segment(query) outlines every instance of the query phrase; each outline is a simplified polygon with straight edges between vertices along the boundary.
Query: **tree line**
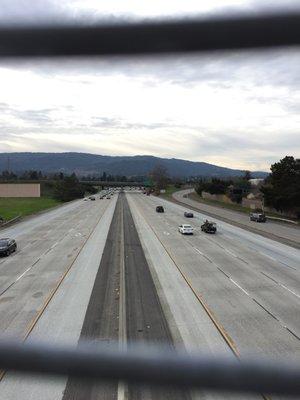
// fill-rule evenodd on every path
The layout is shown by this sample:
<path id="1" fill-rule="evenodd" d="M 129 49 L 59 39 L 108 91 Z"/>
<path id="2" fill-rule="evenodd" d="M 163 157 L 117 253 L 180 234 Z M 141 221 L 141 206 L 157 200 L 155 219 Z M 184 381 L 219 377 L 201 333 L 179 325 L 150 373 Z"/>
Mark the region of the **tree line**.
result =
<path id="1" fill-rule="evenodd" d="M 45 192 L 58 199 L 64 201 L 68 201 L 82 197 L 87 193 L 94 193 L 98 190 L 92 184 L 86 181 L 98 181 L 107 182 L 111 181 L 126 182 L 138 181 L 143 185 L 144 181 L 158 193 L 165 188 L 171 183 L 179 187 L 189 179 L 170 178 L 167 169 L 164 165 L 156 165 L 150 173 L 146 176 L 130 177 L 115 175 L 110 175 L 104 172 L 102 174 L 78 178 L 75 173 L 70 175 L 66 175 L 62 172 L 50 174 L 45 174 L 40 171 L 31 170 L 23 172 L 19 174 L 6 170 L 2 171 L 0 178 L 0 182 L 28 181 L 41 181 Z M 260 189 L 266 205 L 272 207 L 281 212 L 288 211 L 293 211 L 300 217 L 300 159 L 296 159 L 292 156 L 286 156 L 278 162 L 271 165 L 271 172 Z M 195 188 L 200 195 L 204 191 L 213 194 L 228 194 L 231 199 L 237 203 L 241 202 L 242 198 L 249 193 L 251 186 L 250 182 L 251 174 L 249 171 L 245 171 L 243 176 L 239 178 L 229 179 L 214 178 L 210 179 L 201 178 L 197 180 Z"/>
<path id="2" fill-rule="evenodd" d="M 300 159 L 296 159 L 292 156 L 286 156 L 278 162 L 271 165 L 271 172 L 265 180 L 259 190 L 264 199 L 264 204 L 278 211 L 283 212 L 292 211 L 300 218 Z M 203 191 L 212 194 L 227 194 L 230 199 L 236 203 L 240 203 L 243 197 L 247 195 L 250 191 L 251 187 L 250 183 L 251 175 L 249 171 L 245 171 L 244 177 L 233 179 L 225 179 L 213 178 L 209 180 L 202 179 L 198 181 L 195 188 L 197 193 L 201 195 Z"/>

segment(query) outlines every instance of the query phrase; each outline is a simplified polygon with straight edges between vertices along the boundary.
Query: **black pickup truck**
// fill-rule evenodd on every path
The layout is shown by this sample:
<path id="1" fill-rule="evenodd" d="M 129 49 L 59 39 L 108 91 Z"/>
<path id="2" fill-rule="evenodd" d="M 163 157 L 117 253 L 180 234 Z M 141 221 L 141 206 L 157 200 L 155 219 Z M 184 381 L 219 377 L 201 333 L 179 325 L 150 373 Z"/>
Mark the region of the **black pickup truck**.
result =
<path id="1" fill-rule="evenodd" d="M 215 234 L 217 230 L 216 223 L 215 223 L 211 221 L 205 221 L 201 226 L 201 230 L 206 233 L 210 233 Z"/>

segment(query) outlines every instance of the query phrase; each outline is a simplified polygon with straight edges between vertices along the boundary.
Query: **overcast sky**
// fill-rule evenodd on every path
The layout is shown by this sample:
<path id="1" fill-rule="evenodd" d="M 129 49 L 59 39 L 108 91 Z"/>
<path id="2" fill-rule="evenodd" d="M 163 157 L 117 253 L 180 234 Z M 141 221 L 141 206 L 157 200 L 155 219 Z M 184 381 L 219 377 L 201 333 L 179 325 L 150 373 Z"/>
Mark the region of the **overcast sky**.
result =
<path id="1" fill-rule="evenodd" d="M 282 51 L 261 51 L 257 53 L 237 53 L 165 58 L 69 60 L 0 62 L 0 152 L 29 151 L 74 151 L 110 155 L 125 155 L 148 154 L 169 158 L 173 157 L 198 161 L 203 161 L 234 168 L 269 170 L 270 164 L 287 155 L 300 156 L 300 51 L 294 49 Z M 243 12 L 247 14 L 265 11 L 271 7 L 288 9 L 298 5 L 300 1 L 226 0 L 143 0 L 67 0 L 63 1 L 47 0 L 1 0 L 0 24 L 53 22 L 62 21 L 92 23 L 114 19 L 133 20 L 149 18 L 175 18 L 182 15 L 207 17 L 218 14 Z"/>

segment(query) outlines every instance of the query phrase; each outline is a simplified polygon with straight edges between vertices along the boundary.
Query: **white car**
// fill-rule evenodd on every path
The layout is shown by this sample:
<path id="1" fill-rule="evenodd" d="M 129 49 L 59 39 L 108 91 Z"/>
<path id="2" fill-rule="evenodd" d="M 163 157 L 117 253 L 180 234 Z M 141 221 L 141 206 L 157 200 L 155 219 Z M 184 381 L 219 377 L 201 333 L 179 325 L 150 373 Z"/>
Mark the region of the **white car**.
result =
<path id="1" fill-rule="evenodd" d="M 178 229 L 181 234 L 188 234 L 193 235 L 193 227 L 191 225 L 187 224 L 181 224 L 183 225 L 179 225 Z"/>

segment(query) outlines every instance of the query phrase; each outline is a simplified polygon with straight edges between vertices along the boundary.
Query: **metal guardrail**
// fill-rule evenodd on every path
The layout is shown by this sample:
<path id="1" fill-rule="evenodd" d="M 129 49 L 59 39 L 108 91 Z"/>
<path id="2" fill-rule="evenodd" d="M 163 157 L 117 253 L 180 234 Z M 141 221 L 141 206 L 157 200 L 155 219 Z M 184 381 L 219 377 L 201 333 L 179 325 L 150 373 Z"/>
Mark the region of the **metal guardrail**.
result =
<path id="1" fill-rule="evenodd" d="M 26 373 L 39 373 L 51 375 L 67 375 L 72 377 L 96 380 L 125 381 L 129 383 L 164 385 L 184 389 L 189 388 L 219 391 L 243 392 L 296 395 L 300 393 L 300 364 L 274 362 L 266 360 L 249 360 L 241 362 L 236 359 L 223 357 L 213 358 L 206 356 L 191 356 L 162 348 L 151 348 L 146 351 L 139 344 L 135 347 L 131 344 L 128 351 L 120 351 L 118 343 L 109 349 L 100 344 L 82 344 L 77 349 L 57 346 L 17 343 L 0 341 L 0 368 Z"/>
<path id="2" fill-rule="evenodd" d="M 293 46 L 300 45 L 300 12 L 287 14 L 271 14 L 259 16 L 226 18 L 214 18 L 207 20 L 187 20 L 89 26 L 57 26 L 0 28 L 0 58 L 11 57 L 39 57 L 102 56 L 115 55 L 119 56 L 203 52 L 218 50 L 240 50 L 267 47 Z M 0 367 L 6 370 L 11 370 L 27 373 L 38 373 L 64 375 L 94 379 L 103 379 L 120 380 L 129 382 L 165 385 L 237 392 L 244 391 L 259 393 L 294 394 L 300 395 L 300 363 L 296 364 L 257 360 L 246 360 L 242 362 L 222 358 L 196 357 L 164 351 L 145 353 L 139 348 L 130 348 L 127 353 L 90 347 L 80 347 L 76 350 L 65 347 L 54 347 L 1 341 L 0 346 Z"/>
<path id="3" fill-rule="evenodd" d="M 19 214 L 19 215 L 9 220 L 4 222 L 1 225 L 0 223 L 0 228 L 5 227 L 6 227 L 21 219 L 21 214 Z"/>

